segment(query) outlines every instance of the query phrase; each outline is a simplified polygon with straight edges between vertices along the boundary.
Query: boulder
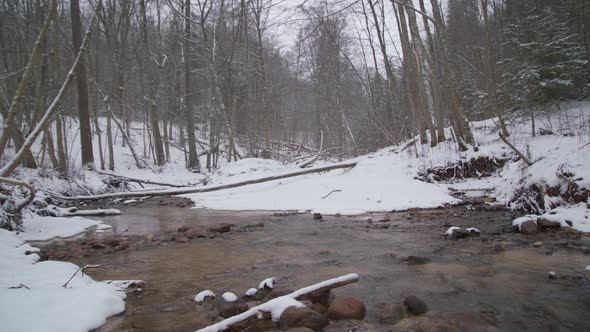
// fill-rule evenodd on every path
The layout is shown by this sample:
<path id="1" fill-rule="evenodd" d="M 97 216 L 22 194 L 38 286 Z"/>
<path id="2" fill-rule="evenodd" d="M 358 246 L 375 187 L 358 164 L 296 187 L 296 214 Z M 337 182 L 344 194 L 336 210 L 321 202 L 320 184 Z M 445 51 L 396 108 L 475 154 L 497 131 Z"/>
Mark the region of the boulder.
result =
<path id="1" fill-rule="evenodd" d="M 314 292 L 307 295 L 307 299 L 311 301 L 311 302 L 315 304 L 316 303 L 320 304 L 326 307 L 326 308 L 329 307 L 334 297 L 333 293 L 328 289 L 328 290 L 320 292 Z"/>
<path id="2" fill-rule="evenodd" d="M 525 234 L 536 234 L 538 231 L 537 223 L 535 221 L 531 220 L 527 220 L 521 224 L 519 229 L 520 233 Z"/>
<path id="3" fill-rule="evenodd" d="M 328 310 L 328 317 L 331 319 L 355 319 L 360 320 L 364 319 L 366 312 L 365 304 L 361 301 L 357 299 L 352 297 L 337 299 L 333 301 Z"/>
<path id="4" fill-rule="evenodd" d="M 408 312 L 415 315 L 419 315 L 427 312 L 428 308 L 425 302 L 415 296 L 409 296 L 404 299 L 404 305 Z"/>
<path id="5" fill-rule="evenodd" d="M 432 260 L 430 258 L 421 256 L 410 255 L 403 260 L 409 265 L 423 265 L 428 263 Z"/>
<path id="6" fill-rule="evenodd" d="M 234 302 L 227 302 L 222 299 L 216 299 L 216 307 L 218 311 L 220 316 L 226 318 L 240 314 L 248 310 L 248 306 L 246 302 L 240 299 Z"/>
<path id="7" fill-rule="evenodd" d="M 405 318 L 407 315 L 404 305 L 395 303 L 397 304 L 382 304 L 378 305 L 378 309 L 376 315 L 376 317 L 379 323 L 389 325 L 393 325 Z"/>
<path id="8" fill-rule="evenodd" d="M 542 229 L 553 228 L 560 228 L 561 226 L 561 224 L 560 223 L 556 221 L 553 221 L 543 218 L 539 220 L 538 224 Z"/>
<path id="9" fill-rule="evenodd" d="M 314 331 L 322 331 L 324 327 L 328 325 L 329 323 L 328 319 L 325 316 L 306 307 L 288 307 L 282 314 L 279 320 L 279 325 L 282 330 L 286 330 L 290 328 L 306 327 Z"/>

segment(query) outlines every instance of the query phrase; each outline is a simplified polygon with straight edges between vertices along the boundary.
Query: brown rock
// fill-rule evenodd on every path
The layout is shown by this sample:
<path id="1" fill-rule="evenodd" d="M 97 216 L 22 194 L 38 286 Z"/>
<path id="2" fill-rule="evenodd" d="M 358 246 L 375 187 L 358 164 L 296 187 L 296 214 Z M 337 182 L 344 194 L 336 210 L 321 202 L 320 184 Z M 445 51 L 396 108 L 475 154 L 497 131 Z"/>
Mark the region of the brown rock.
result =
<path id="1" fill-rule="evenodd" d="M 407 315 L 406 310 L 404 306 L 400 304 L 382 304 L 378 306 L 378 310 L 376 314 L 378 321 L 382 324 L 393 325 L 405 318 Z"/>
<path id="2" fill-rule="evenodd" d="M 129 241 L 125 240 L 121 241 L 120 241 L 118 246 L 116 246 L 115 250 L 125 250 L 129 248 L 130 246 L 130 245 Z"/>
<path id="3" fill-rule="evenodd" d="M 536 222 L 532 220 L 530 220 L 523 222 L 520 226 L 520 233 L 529 235 L 530 234 L 536 234 L 538 231 L 537 223 Z"/>
<path id="4" fill-rule="evenodd" d="M 589 271 L 585 273 L 585 275 L 586 279 L 590 281 L 590 271 Z"/>
<path id="5" fill-rule="evenodd" d="M 542 229 L 551 228 L 560 228 L 561 226 L 561 224 L 559 222 L 555 221 L 547 220 L 549 219 L 542 218 L 538 223 L 538 224 Z"/>
<path id="6" fill-rule="evenodd" d="M 227 224 L 225 224 L 218 226 L 209 228 L 209 231 L 215 233 L 225 233 L 230 232 L 231 228 L 231 226 Z"/>
<path id="7" fill-rule="evenodd" d="M 288 307 L 282 314 L 279 321 L 279 325 L 281 329 L 285 330 L 291 328 L 306 327 L 315 331 L 322 331 L 324 327 L 328 325 L 329 323 L 328 319 L 324 316 L 306 307 Z"/>
<path id="8" fill-rule="evenodd" d="M 248 306 L 246 302 L 240 299 L 234 302 L 227 302 L 222 299 L 216 299 L 216 307 L 221 317 L 228 318 L 232 316 L 238 315 L 248 310 Z"/>
<path id="9" fill-rule="evenodd" d="M 326 307 L 326 308 L 329 307 L 334 298 L 334 296 L 332 292 L 328 289 L 328 290 L 320 292 L 315 292 L 308 294 L 307 299 L 311 301 L 311 302 L 315 304 L 316 303 L 320 304 Z"/>
<path id="10" fill-rule="evenodd" d="M 346 298 L 338 299 L 333 301 L 328 310 L 328 317 L 332 319 L 356 319 L 360 320 L 364 319 L 366 313 L 366 309 L 364 303 L 358 299 L 351 297 Z"/>
<path id="11" fill-rule="evenodd" d="M 181 234 L 178 234 L 174 236 L 174 238 L 175 242 L 180 243 L 184 243 L 188 242 L 188 238 Z"/>
<path id="12" fill-rule="evenodd" d="M 329 309 L 325 306 L 319 303 L 311 303 L 313 304 L 309 307 L 313 310 L 319 313 L 324 315 L 327 314 L 328 310 Z"/>
<path id="13" fill-rule="evenodd" d="M 409 296 L 404 299 L 404 305 L 409 313 L 416 315 L 422 314 L 428 311 L 428 308 L 425 302 L 421 300 L 415 296 Z"/>

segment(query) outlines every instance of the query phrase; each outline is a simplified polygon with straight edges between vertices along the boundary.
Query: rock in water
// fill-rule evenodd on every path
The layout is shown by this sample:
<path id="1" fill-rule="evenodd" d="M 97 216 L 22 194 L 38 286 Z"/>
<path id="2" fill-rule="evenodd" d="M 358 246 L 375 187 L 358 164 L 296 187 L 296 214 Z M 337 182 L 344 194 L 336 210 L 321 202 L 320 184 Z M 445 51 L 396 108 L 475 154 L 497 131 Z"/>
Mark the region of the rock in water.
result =
<path id="1" fill-rule="evenodd" d="M 431 259 L 427 257 L 410 255 L 404 259 L 404 263 L 405 262 L 409 265 L 423 265 L 428 263 L 432 260 Z"/>
<path id="2" fill-rule="evenodd" d="M 553 271 L 549 271 L 551 272 L 548 272 L 548 277 L 551 279 L 555 279 L 557 278 L 557 274 Z"/>
<path id="3" fill-rule="evenodd" d="M 533 247 L 538 248 L 542 246 L 543 246 L 543 242 L 539 241 L 535 241 L 537 242 L 533 243 Z"/>
<path id="4" fill-rule="evenodd" d="M 425 302 L 424 302 L 415 296 L 409 296 L 404 299 L 404 304 L 408 312 L 415 315 L 419 315 L 424 313 L 428 311 L 428 308 Z"/>
<path id="5" fill-rule="evenodd" d="M 289 307 L 282 313 L 279 322 L 280 327 L 282 330 L 286 330 L 290 328 L 306 327 L 314 331 L 322 331 L 329 323 L 328 319 L 325 316 L 306 307 Z"/>
<path id="6" fill-rule="evenodd" d="M 332 319 L 355 319 L 360 320 L 364 319 L 366 313 L 366 309 L 364 303 L 358 299 L 351 297 L 334 300 L 328 310 L 328 317 Z"/>
<path id="7" fill-rule="evenodd" d="M 537 224 L 536 222 L 532 220 L 527 220 L 529 221 L 526 221 L 521 224 L 519 229 L 521 234 L 536 234 L 538 231 Z"/>
<path id="8" fill-rule="evenodd" d="M 313 220 L 322 220 L 323 218 L 322 214 L 320 213 L 313 213 Z"/>
<path id="9" fill-rule="evenodd" d="M 219 298 L 216 302 L 216 306 L 220 316 L 226 318 L 233 316 L 238 315 L 248 310 L 248 304 L 243 300 L 239 299 L 234 302 L 227 302 L 223 299 L 219 300 Z"/>

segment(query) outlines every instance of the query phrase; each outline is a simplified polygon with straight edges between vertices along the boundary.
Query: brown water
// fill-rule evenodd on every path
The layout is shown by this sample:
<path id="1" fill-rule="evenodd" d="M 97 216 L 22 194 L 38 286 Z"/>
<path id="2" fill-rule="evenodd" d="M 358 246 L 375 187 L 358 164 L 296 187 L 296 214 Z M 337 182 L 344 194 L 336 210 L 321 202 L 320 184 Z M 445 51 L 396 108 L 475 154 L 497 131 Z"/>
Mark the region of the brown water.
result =
<path id="1" fill-rule="evenodd" d="M 583 268 L 590 263 L 590 239 L 586 236 L 552 233 L 526 237 L 512 232 L 509 226 L 513 216 L 511 212 L 469 211 L 462 207 L 445 210 L 431 210 L 388 214 L 392 221 L 378 222 L 384 215 L 378 214 L 355 217 L 328 217 L 323 221 L 314 221 L 309 214 L 277 217 L 268 212 L 213 211 L 162 206 L 153 203 L 142 206 L 121 208 L 124 215 L 105 219 L 116 233 L 147 234 L 174 230 L 183 225 L 212 225 L 222 223 L 233 223 L 232 231 L 211 239 L 198 239 L 185 243 L 169 243 L 137 251 L 122 251 L 105 255 L 90 256 L 74 262 L 87 264 L 104 263 L 122 263 L 90 274 L 97 279 L 143 279 L 146 283 L 145 291 L 140 295 L 130 294 L 127 299 L 127 313 L 110 319 L 99 331 L 193 331 L 208 324 L 212 317 L 193 301 L 195 294 L 204 289 L 211 289 L 218 294 L 229 290 L 239 295 L 265 278 L 275 276 L 281 288 L 295 289 L 330 278 L 354 272 L 361 276 L 360 282 L 335 290 L 336 295 L 356 296 L 366 302 L 368 314 L 359 331 L 388 331 L 392 328 L 382 323 L 382 317 L 387 314 L 384 304 L 400 303 L 408 295 L 418 296 L 428 304 L 430 312 L 425 318 L 433 320 L 454 321 L 459 330 L 544 331 L 590 331 L 590 282 L 583 277 Z M 446 229 L 445 221 L 453 225 L 478 227 L 483 233 L 482 237 L 466 240 L 447 240 L 442 235 Z M 430 258 L 432 262 L 422 265 L 409 265 L 402 260 L 409 255 L 418 255 Z M 263 222 L 265 227 L 241 229 L 240 225 Z M 556 271 L 558 280 L 548 280 L 547 271 Z M 530 245 L 539 239 L 546 244 L 536 249 Z"/>

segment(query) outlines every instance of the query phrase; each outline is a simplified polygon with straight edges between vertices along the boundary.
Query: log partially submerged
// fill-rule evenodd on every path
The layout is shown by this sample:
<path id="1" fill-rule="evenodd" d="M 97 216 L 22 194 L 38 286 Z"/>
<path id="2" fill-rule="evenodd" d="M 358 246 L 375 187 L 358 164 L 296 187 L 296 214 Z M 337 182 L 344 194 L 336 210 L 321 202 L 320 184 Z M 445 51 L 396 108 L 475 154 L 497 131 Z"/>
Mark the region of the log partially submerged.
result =
<path id="1" fill-rule="evenodd" d="M 244 186 L 272 181 L 298 176 L 309 174 L 329 171 L 339 169 L 353 168 L 357 165 L 357 161 L 353 162 L 335 164 L 327 166 L 312 168 L 280 175 L 277 175 L 256 179 L 233 183 L 215 186 L 205 187 L 188 187 L 175 189 L 155 190 L 151 191 L 147 190 L 143 191 L 125 192 L 111 193 L 95 195 L 81 196 L 75 196 L 69 197 L 53 193 L 49 193 L 55 198 L 63 200 L 69 200 L 88 201 L 105 199 L 126 198 L 152 196 L 165 196 L 212 192 Z"/>
<path id="2" fill-rule="evenodd" d="M 197 332 L 214 332 L 225 331 L 236 326 L 245 327 L 256 320 L 266 318 L 270 316 L 277 321 L 281 314 L 288 306 L 301 306 L 300 300 L 303 300 L 312 295 L 324 292 L 342 286 L 357 282 L 360 277 L 356 274 L 352 273 L 347 275 L 327 280 L 298 290 L 284 296 L 278 297 L 254 307 L 245 312 L 204 328 L 197 330 Z"/>
<path id="3" fill-rule="evenodd" d="M 181 188 L 186 186 L 167 183 L 153 181 L 135 178 L 119 175 L 113 173 L 101 171 L 97 171 L 99 174 L 104 175 L 110 176 L 124 180 L 131 182 L 135 182 L 141 184 L 150 184 L 163 186 Z"/>

